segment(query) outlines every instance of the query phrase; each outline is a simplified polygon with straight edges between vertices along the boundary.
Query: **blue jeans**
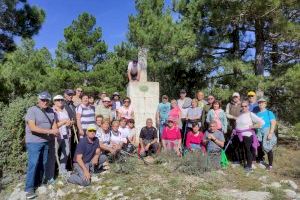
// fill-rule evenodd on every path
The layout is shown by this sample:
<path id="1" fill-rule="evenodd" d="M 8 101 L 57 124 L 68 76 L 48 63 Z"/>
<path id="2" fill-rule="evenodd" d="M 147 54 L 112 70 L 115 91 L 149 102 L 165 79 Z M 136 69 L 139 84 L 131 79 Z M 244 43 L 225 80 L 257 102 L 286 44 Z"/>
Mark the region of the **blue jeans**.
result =
<path id="1" fill-rule="evenodd" d="M 48 147 L 48 142 L 44 142 L 42 143 L 26 143 L 26 145 L 28 156 L 28 165 L 26 177 L 25 190 L 27 192 L 34 192 L 34 189 L 41 183 L 42 183 L 45 173 L 45 169 L 47 161 L 48 153 L 49 145 Z"/>

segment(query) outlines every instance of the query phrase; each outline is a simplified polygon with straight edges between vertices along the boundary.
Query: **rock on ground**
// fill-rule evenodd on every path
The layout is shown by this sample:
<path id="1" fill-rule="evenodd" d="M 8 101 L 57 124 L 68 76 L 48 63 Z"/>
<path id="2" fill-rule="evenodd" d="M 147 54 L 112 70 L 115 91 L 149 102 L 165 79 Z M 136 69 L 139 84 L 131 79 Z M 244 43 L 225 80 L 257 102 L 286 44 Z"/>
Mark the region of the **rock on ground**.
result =
<path id="1" fill-rule="evenodd" d="M 20 188 L 16 188 L 11 194 L 8 199 L 9 200 L 22 200 L 26 199 L 26 195 L 25 191 L 21 190 Z"/>
<path id="2" fill-rule="evenodd" d="M 266 200 L 271 199 L 272 195 L 268 192 L 256 191 L 242 191 L 234 189 L 223 189 L 219 190 L 219 192 L 221 195 L 222 196 L 226 196 L 231 197 L 238 200 L 254 200 L 252 199 L 259 200 Z"/>
<path id="3" fill-rule="evenodd" d="M 297 194 L 295 191 L 289 189 L 285 189 L 284 191 L 287 197 L 291 199 L 292 199 L 296 198 Z"/>
<path id="4" fill-rule="evenodd" d="M 290 180 L 281 180 L 280 183 L 284 183 L 289 185 L 293 190 L 297 190 L 298 188 L 298 186 L 294 181 Z"/>
<path id="5" fill-rule="evenodd" d="M 36 192 L 37 194 L 42 195 L 47 193 L 47 189 L 46 186 L 42 186 L 38 187 L 38 188 Z"/>
<path id="6" fill-rule="evenodd" d="M 281 186 L 282 185 L 278 182 L 272 182 L 271 185 L 271 187 L 276 188 L 280 188 Z"/>

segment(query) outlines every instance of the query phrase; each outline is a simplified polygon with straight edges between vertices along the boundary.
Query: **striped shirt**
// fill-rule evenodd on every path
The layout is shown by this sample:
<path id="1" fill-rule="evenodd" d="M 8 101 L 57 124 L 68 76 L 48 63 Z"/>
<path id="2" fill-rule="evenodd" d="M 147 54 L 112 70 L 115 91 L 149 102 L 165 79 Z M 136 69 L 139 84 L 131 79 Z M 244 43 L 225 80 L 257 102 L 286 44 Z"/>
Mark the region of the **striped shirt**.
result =
<path id="1" fill-rule="evenodd" d="M 85 130 L 87 129 L 88 125 L 97 123 L 95 121 L 95 113 L 94 109 L 90 106 L 86 106 L 82 104 L 80 105 L 76 108 L 76 114 L 81 114 L 81 120 L 80 118 L 82 129 Z"/>

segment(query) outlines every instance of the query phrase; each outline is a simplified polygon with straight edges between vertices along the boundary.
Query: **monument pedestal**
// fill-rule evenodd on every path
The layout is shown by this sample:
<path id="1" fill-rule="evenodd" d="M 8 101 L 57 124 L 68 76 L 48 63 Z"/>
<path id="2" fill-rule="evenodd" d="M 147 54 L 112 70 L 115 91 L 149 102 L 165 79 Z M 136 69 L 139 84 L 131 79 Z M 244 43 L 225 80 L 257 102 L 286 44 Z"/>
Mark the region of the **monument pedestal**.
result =
<path id="1" fill-rule="evenodd" d="M 135 126 L 137 130 L 138 134 L 139 137 L 140 129 L 146 125 L 146 119 L 150 117 L 153 121 L 153 125 L 155 126 L 156 125 L 155 121 L 155 117 L 157 109 L 157 107 L 159 103 L 159 83 L 157 82 L 142 82 L 132 81 L 128 83 L 127 92 L 127 96 L 130 97 L 131 101 L 131 106 L 133 106 L 135 123 Z"/>

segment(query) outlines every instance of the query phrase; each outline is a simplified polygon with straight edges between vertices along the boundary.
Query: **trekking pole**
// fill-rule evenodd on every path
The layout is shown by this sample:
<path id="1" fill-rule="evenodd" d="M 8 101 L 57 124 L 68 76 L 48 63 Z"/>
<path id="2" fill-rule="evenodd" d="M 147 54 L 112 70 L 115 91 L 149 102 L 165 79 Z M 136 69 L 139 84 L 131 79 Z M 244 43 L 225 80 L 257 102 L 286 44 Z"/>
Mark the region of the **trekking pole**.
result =
<path id="1" fill-rule="evenodd" d="M 58 152 L 59 145 L 58 144 L 57 137 L 55 137 L 55 153 L 56 161 L 59 169 L 60 171 L 60 164 Z"/>
<path id="2" fill-rule="evenodd" d="M 234 136 L 234 134 L 232 134 L 229 141 L 228 142 L 224 149 L 225 153 L 227 149 L 232 142 L 232 140 Z"/>
<path id="3" fill-rule="evenodd" d="M 79 141 L 78 138 L 75 126 L 73 124 L 72 126 L 74 134 L 74 141 L 77 145 Z"/>

